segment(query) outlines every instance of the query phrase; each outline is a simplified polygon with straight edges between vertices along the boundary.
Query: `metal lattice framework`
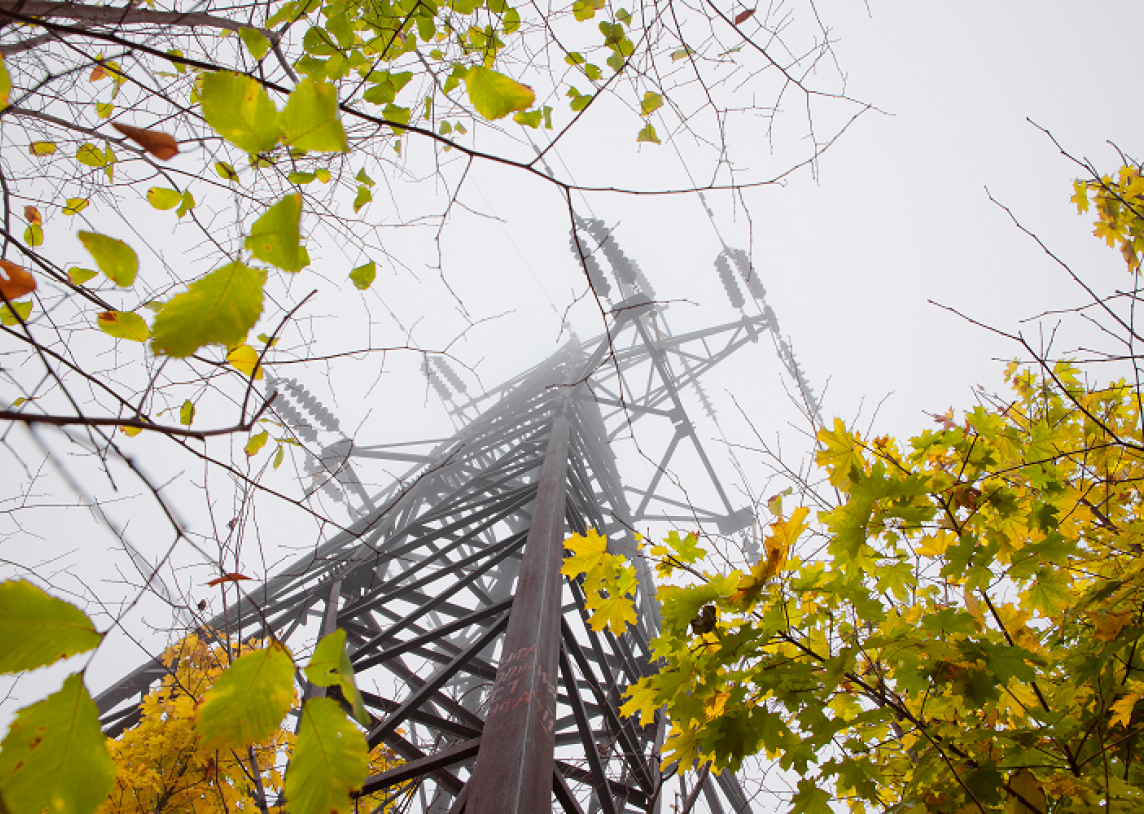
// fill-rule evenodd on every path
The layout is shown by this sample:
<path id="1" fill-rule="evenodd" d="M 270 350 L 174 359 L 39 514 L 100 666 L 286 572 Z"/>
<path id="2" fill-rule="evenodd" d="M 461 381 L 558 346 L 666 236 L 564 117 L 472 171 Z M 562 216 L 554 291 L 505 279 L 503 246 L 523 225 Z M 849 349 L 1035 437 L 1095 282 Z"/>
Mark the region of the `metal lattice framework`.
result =
<path id="1" fill-rule="evenodd" d="M 333 628 L 344 628 L 371 720 L 369 746 L 384 742 L 406 762 L 367 781 L 364 792 L 401 789 L 402 810 L 499 814 L 551 811 L 554 801 L 566 812 L 659 812 L 666 795 L 659 755 L 667 727 L 662 715 L 643 729 L 617 713 L 626 687 L 652 670 L 648 643 L 659 627 L 651 579 L 634 542 L 634 524 L 650 518 L 712 524 L 723 534 L 736 533 L 752 522 L 749 509 L 734 510 L 684 410 L 680 389 L 696 385 L 699 376 L 767 328 L 765 315 L 686 335 L 670 336 L 657 305 L 639 293 L 616 306 L 610 332 L 587 344 L 574 338 L 546 362 L 478 398 L 468 398 L 448 367 L 425 368 L 454 386 L 437 383 L 465 425 L 449 440 L 359 448 L 343 436 L 326 445 L 311 469 L 315 485 L 347 501 L 359 517 L 350 529 L 326 540 L 209 625 L 246 638 L 269 634 L 299 650 Z M 638 622 L 620 637 L 588 627 L 582 586 L 559 575 L 565 536 L 592 528 L 608 534 L 613 550 L 632 559 L 641 575 Z M 623 485 L 611 444 L 636 422 L 667 421 L 669 439 L 649 483 L 640 488 Z M 105 732 L 114 736 L 139 720 L 139 700 L 167 670 L 157 658 L 97 697 Z M 278 380 L 276 411 L 305 440 L 340 431 L 336 420 L 298 383 Z M 682 446 L 696 451 L 720 505 L 706 509 L 662 495 L 662 479 Z M 690 809 L 701 795 L 711 812 L 751 810 L 734 776 L 681 773 L 679 791 Z M 413 468 L 380 494 L 369 495 L 354 470 L 372 459 L 409 462 Z"/>

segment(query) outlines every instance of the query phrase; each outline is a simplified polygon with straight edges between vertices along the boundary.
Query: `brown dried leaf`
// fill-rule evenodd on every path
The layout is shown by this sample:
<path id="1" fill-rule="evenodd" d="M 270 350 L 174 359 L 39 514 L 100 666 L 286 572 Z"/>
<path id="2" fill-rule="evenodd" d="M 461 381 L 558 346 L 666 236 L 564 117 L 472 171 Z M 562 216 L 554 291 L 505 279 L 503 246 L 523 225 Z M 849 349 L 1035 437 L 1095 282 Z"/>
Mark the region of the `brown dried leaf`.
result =
<path id="1" fill-rule="evenodd" d="M 28 205 L 24 207 L 24 215 L 25 219 L 29 224 L 38 225 L 42 225 L 42 215 L 36 207 Z"/>
<path id="2" fill-rule="evenodd" d="M 739 25 L 752 17 L 757 10 L 753 8 L 752 9 L 748 9 L 741 12 L 734 18 L 734 24 Z"/>
<path id="3" fill-rule="evenodd" d="M 208 587 L 213 587 L 226 582 L 236 582 L 246 580 L 250 580 L 253 578 L 237 573 L 225 573 L 222 577 L 211 580 L 207 584 Z"/>
<path id="4" fill-rule="evenodd" d="M 0 279 L 0 292 L 6 300 L 13 300 L 32 292 L 36 289 L 36 280 L 31 274 L 21 267 L 9 261 L 0 260 L 0 267 L 3 271 L 3 275 Z"/>
<path id="5" fill-rule="evenodd" d="M 112 126 L 123 135 L 134 141 L 145 150 L 161 160 L 166 161 L 178 154 L 178 144 L 172 136 L 160 131 L 124 125 L 117 122 L 111 122 Z"/>

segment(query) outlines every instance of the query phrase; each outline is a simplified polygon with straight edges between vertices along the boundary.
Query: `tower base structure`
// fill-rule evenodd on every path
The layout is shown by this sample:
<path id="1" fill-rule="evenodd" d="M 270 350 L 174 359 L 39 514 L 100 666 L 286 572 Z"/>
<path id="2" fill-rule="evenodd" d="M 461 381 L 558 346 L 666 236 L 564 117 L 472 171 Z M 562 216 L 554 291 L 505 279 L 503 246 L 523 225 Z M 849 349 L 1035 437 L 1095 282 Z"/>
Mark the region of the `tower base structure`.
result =
<path id="1" fill-rule="evenodd" d="M 368 779 L 361 793 L 392 792 L 395 810 L 444 814 L 500 814 L 660 812 L 676 798 L 718 814 L 752 810 L 735 776 L 661 765 L 660 752 L 669 725 L 661 713 L 646 727 L 618 713 L 627 687 L 655 670 L 648 644 L 660 626 L 654 586 L 633 534 L 637 522 L 655 520 L 710 524 L 727 535 L 751 523 L 750 511 L 732 508 L 682 406 L 681 389 L 766 328 L 765 316 L 673 338 L 657 320 L 658 308 L 639 295 L 617 307 L 609 333 L 587 344 L 572 340 L 546 362 L 474 400 L 456 399 L 453 412 L 468 419 L 463 429 L 422 454 L 409 445 L 357 447 L 342 437 L 318 454 L 320 487 L 339 489 L 359 514 L 358 520 L 243 597 L 238 605 L 206 626 L 244 640 L 271 635 L 302 653 L 325 632 L 343 628 L 370 719 L 369 747 L 384 743 L 405 762 Z M 631 559 L 642 579 L 635 597 L 639 619 L 621 635 L 591 629 L 582 584 L 560 575 L 566 537 L 591 529 L 608 535 L 610 549 Z M 624 486 L 610 444 L 636 420 L 670 422 L 670 441 L 650 483 L 641 489 Z M 106 734 L 114 736 L 139 721 L 141 699 L 167 671 L 156 658 L 96 697 Z M 665 497 L 658 488 L 674 454 L 689 444 L 696 451 L 722 505 L 708 510 Z M 278 414 L 302 436 L 314 434 L 305 412 L 328 424 L 328 414 L 297 385 L 279 384 Z M 411 472 L 377 495 L 367 494 L 353 468 L 371 459 L 410 460 Z"/>

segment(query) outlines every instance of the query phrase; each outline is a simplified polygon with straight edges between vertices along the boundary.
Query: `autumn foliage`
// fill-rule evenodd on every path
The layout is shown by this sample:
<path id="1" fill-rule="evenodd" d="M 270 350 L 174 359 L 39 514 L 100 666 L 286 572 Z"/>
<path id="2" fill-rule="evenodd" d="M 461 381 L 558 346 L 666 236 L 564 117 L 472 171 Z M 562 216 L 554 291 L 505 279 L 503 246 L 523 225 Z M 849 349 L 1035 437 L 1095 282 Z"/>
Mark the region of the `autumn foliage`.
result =
<path id="1" fill-rule="evenodd" d="M 1008 390 L 956 418 L 952 410 L 913 438 L 865 437 L 838 419 L 819 432 L 816 459 L 823 481 L 803 484 L 804 498 L 816 508 L 817 524 L 806 526 L 807 506 L 788 513 L 776 495 L 764 556 L 749 570 L 714 569 L 696 537 L 676 534 L 645 552 L 656 562 L 664 629 L 652 645 L 660 670 L 629 688 L 623 711 L 648 726 L 662 710 L 671 724 L 663 762 L 736 770 L 747 756 L 762 754 L 793 775 L 790 813 L 827 814 L 843 803 L 851 810 L 938 814 L 1127 812 L 1144 810 L 1144 662 L 1140 647 L 1144 629 L 1144 414 L 1139 383 L 1121 380 L 1094 386 L 1073 363 L 1036 361 L 1006 368 Z M 1091 193 L 1098 204 L 1097 235 L 1120 247 L 1132 271 L 1139 271 L 1143 231 L 1140 170 L 1128 166 L 1116 177 L 1077 184 L 1082 211 Z M 623 558 L 586 560 L 584 538 L 572 538 L 570 569 L 582 575 L 599 618 L 624 622 L 612 591 L 635 581 L 634 569 Z"/>

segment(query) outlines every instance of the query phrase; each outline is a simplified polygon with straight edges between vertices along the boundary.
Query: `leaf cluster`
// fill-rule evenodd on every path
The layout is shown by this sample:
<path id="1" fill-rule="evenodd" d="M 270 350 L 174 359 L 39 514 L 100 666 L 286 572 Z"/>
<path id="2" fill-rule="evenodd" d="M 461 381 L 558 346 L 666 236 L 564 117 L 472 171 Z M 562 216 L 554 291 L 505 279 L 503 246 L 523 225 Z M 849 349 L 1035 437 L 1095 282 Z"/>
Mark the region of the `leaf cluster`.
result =
<path id="1" fill-rule="evenodd" d="M 384 745 L 369 753 L 364 734 L 354 723 L 369 723 L 346 651 L 344 631 L 338 630 L 321 639 L 304 672 L 312 688 L 336 688 L 339 701 L 316 692 L 301 705 L 297 735 L 283 728 L 284 719 L 297 703 L 296 667 L 290 652 L 277 641 L 234 643 L 209 631 L 193 633 L 164 651 L 165 677 L 139 703 L 138 722 L 117 738 L 105 739 L 99 728 L 98 712 L 77 672 L 69 677 L 60 691 L 20 711 L 0 747 L 0 802 L 9 814 L 37 814 L 45 808 L 71 814 L 129 814 L 133 812 L 195 811 L 200 813 L 280 810 L 287 799 L 290 811 L 307 814 L 357 811 L 350 795 L 363 784 L 369 771 L 383 771 L 400 761 Z M 102 638 L 82 611 L 25 581 L 0 582 L 0 632 L 12 646 L 0 656 L 0 671 L 25 672 L 95 648 Z M 366 800 L 372 811 L 378 801 Z"/>

